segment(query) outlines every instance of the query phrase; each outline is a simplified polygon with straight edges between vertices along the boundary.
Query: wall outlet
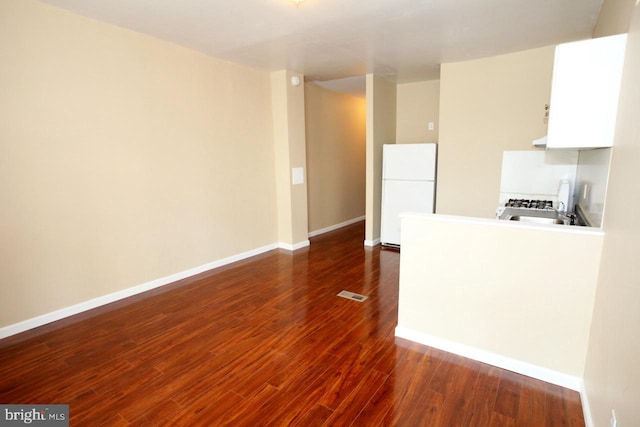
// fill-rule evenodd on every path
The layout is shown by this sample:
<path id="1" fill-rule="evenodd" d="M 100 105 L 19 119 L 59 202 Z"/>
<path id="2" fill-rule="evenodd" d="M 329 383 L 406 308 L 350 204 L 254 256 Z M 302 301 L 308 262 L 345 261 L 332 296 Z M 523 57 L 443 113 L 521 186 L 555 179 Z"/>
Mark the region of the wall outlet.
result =
<path id="1" fill-rule="evenodd" d="M 610 427 L 618 427 L 618 425 L 616 415 L 614 410 L 612 408 L 610 422 Z"/>
<path id="2" fill-rule="evenodd" d="M 434 129 L 434 122 L 428 122 L 428 129 L 429 131 L 433 131 Z"/>

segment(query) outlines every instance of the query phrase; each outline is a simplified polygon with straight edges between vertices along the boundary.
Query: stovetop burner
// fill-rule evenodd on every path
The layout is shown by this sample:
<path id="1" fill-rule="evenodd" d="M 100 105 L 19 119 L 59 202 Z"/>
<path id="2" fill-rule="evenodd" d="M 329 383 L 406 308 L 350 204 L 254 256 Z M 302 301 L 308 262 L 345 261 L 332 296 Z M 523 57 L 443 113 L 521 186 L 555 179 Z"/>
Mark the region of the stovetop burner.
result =
<path id="1" fill-rule="evenodd" d="M 552 201 L 548 200 L 539 200 L 517 199 L 510 199 L 505 203 L 505 207 L 519 208 L 536 209 L 553 209 L 553 205 Z"/>

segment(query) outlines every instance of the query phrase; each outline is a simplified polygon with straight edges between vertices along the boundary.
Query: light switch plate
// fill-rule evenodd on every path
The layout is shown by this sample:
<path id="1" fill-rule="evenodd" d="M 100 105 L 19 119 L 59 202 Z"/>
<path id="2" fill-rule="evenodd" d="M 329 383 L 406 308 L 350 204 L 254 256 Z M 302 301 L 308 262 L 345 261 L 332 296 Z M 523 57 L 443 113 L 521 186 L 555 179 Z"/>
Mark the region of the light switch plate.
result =
<path id="1" fill-rule="evenodd" d="M 293 185 L 304 184 L 304 168 L 300 167 L 296 167 L 298 168 L 292 168 L 292 183 Z"/>

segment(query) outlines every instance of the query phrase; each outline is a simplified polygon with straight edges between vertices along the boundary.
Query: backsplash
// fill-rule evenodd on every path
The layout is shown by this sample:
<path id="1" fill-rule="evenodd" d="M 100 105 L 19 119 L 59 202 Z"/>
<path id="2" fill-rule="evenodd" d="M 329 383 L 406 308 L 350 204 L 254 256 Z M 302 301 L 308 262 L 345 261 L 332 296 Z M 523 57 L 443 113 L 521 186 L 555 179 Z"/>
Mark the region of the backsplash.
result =
<path id="1" fill-rule="evenodd" d="M 601 227 L 605 206 L 605 200 L 611 156 L 611 148 L 596 149 L 580 151 L 577 168 L 575 196 L 576 203 L 579 204 L 593 227 Z"/>
<path id="2" fill-rule="evenodd" d="M 540 199 L 553 201 L 555 208 L 557 206 L 560 181 L 564 179 L 569 180 L 572 190 L 576 181 L 577 169 L 579 161 L 579 152 L 572 150 L 557 150 L 549 151 L 527 150 L 525 151 L 505 151 L 503 155 L 499 205 L 503 205 L 509 198 Z M 574 199 L 569 201 L 569 211 L 573 209 Z"/>

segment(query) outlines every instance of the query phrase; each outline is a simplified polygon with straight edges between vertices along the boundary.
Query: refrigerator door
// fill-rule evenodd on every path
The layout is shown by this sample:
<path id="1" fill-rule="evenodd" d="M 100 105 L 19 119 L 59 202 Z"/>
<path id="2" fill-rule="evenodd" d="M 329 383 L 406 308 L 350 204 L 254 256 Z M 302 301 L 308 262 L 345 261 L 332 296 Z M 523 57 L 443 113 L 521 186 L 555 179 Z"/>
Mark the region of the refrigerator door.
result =
<path id="1" fill-rule="evenodd" d="M 384 180 L 382 190 L 381 235 L 381 244 L 400 245 L 400 221 L 399 214 L 403 212 L 421 212 L 434 213 L 435 181 L 410 181 Z"/>
<path id="2" fill-rule="evenodd" d="M 383 145 L 383 180 L 424 180 L 431 181 L 435 180 L 436 174 L 436 153 L 437 145 L 434 143 L 425 143 L 423 144 L 387 144 Z"/>

